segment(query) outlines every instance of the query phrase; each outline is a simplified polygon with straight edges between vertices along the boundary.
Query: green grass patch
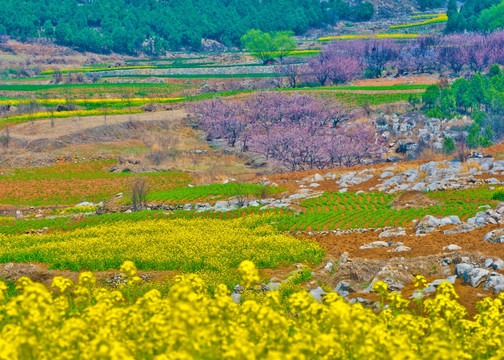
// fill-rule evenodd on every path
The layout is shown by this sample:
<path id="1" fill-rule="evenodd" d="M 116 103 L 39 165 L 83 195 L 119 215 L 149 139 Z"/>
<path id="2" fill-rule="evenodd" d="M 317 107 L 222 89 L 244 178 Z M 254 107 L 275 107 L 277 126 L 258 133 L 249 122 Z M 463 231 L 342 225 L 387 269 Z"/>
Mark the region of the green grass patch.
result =
<path id="1" fill-rule="evenodd" d="M 365 194 L 327 192 L 323 196 L 305 201 L 300 205 L 304 210 L 297 215 L 289 214 L 278 219 L 278 225 L 281 230 L 294 231 L 319 231 L 337 229 L 378 228 L 390 226 L 397 227 L 412 227 L 414 218 L 418 220 L 427 215 L 432 215 L 438 217 L 457 215 L 463 220 L 474 215 L 478 210 L 479 206 L 489 203 L 482 198 L 478 198 L 475 202 L 451 199 L 443 199 L 444 205 L 422 208 L 397 210 L 392 208 L 388 205 L 398 194 L 371 193 Z"/>
<path id="2" fill-rule="evenodd" d="M 274 73 L 259 73 L 257 74 L 250 73 L 246 74 L 185 74 L 163 75 L 132 75 L 116 76 L 106 75 L 101 78 L 122 78 L 120 79 L 151 78 L 153 77 L 158 78 L 162 78 L 185 79 L 210 79 L 217 78 L 215 79 L 238 78 L 263 78 L 278 77 L 281 75 Z"/>
<path id="3" fill-rule="evenodd" d="M 258 184 L 238 183 L 229 183 L 227 184 L 214 184 L 183 188 L 162 192 L 152 193 L 148 195 L 149 200 L 163 202 L 180 204 L 186 202 L 193 202 L 197 200 L 202 201 L 215 201 L 237 196 L 238 197 L 260 197 L 258 196 L 266 197 L 284 191 L 284 188 L 274 187 L 270 187 Z"/>
<path id="4" fill-rule="evenodd" d="M 152 192 L 161 192 L 187 186 L 191 179 L 188 174 L 181 172 L 166 172 L 146 173 L 141 175 L 130 173 L 112 173 L 107 170 L 118 161 L 116 160 L 106 160 L 102 161 L 91 161 L 79 163 L 60 164 L 46 167 L 27 169 L 17 169 L 8 174 L 0 175 L 0 203 L 5 204 L 41 206 L 60 204 L 73 205 L 83 201 L 97 202 L 108 199 L 121 191 L 127 200 L 130 187 L 132 180 L 139 176 L 146 178 Z"/>

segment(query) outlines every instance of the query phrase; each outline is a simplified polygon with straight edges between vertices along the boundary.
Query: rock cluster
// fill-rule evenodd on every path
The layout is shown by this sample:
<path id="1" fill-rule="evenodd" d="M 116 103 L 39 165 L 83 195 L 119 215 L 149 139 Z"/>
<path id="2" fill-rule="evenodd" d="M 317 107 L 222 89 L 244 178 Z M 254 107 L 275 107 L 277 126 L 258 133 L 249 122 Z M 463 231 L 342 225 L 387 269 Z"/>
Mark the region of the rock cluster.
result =
<path id="1" fill-rule="evenodd" d="M 486 290 L 493 289 L 494 293 L 499 293 L 504 291 L 504 276 L 494 270 L 500 270 L 504 268 L 504 261 L 499 258 L 489 258 L 485 260 L 483 264 L 475 262 L 469 262 L 467 258 L 464 261 L 456 265 L 455 272 L 456 276 L 461 279 L 467 284 L 473 287 L 477 287 L 483 283 L 484 283 L 483 289 Z"/>
<path id="2" fill-rule="evenodd" d="M 415 224 L 416 231 L 416 236 L 421 235 L 436 230 L 436 228 L 444 226 L 462 224 L 462 223 L 459 217 L 455 215 L 441 218 L 437 218 L 431 215 L 427 215 Z"/>
<path id="3" fill-rule="evenodd" d="M 374 122 L 382 137 L 387 140 L 393 137 L 397 139 L 403 139 L 397 143 L 390 143 L 391 149 L 398 153 L 407 153 L 409 158 L 416 158 L 421 145 L 432 147 L 437 150 L 441 150 L 443 147 L 444 137 L 450 137 L 454 139 L 459 135 L 458 131 L 452 128 L 456 123 L 460 124 L 460 119 L 439 119 L 433 118 L 427 119 L 423 114 L 416 112 L 403 114 L 399 116 L 396 114 L 390 115 L 380 115 Z M 465 117 L 461 121 L 468 122 L 469 118 Z"/>

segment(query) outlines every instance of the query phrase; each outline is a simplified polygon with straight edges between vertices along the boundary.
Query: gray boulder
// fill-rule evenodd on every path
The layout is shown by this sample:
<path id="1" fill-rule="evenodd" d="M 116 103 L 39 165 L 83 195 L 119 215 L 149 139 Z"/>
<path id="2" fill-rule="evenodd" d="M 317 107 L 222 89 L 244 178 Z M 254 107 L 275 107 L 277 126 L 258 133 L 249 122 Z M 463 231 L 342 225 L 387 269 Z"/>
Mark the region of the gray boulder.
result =
<path id="1" fill-rule="evenodd" d="M 463 249 L 459 246 L 454 244 L 451 244 L 442 248 L 444 249 L 442 250 L 455 251 Z"/>
<path id="2" fill-rule="evenodd" d="M 496 270 L 504 269 L 504 261 L 502 259 L 498 258 L 494 259 L 493 260 L 492 267 L 495 271 Z"/>
<path id="3" fill-rule="evenodd" d="M 89 202 L 82 202 L 74 206 L 77 207 L 89 207 L 96 206 L 93 203 Z"/>
<path id="4" fill-rule="evenodd" d="M 309 291 L 313 298 L 314 297 L 318 302 L 322 303 L 322 300 L 323 296 L 327 295 L 327 294 L 320 286 L 315 289 Z"/>
<path id="5" fill-rule="evenodd" d="M 379 248 L 389 247 L 389 243 L 384 241 L 377 241 L 361 246 L 360 249 L 364 249 Z"/>
<path id="6" fill-rule="evenodd" d="M 387 171 L 383 172 L 380 176 L 380 178 L 384 179 L 383 178 L 391 177 L 395 174 L 394 173 L 390 171 Z"/>
<path id="7" fill-rule="evenodd" d="M 379 236 L 379 238 L 384 238 L 402 236 L 406 236 L 407 234 L 405 230 L 399 229 L 394 229 L 392 230 L 386 230 L 381 232 Z"/>
<path id="8" fill-rule="evenodd" d="M 419 191 L 424 191 L 426 188 L 426 184 L 423 182 L 418 182 L 420 183 L 416 183 L 412 188 L 412 190 Z"/>
<path id="9" fill-rule="evenodd" d="M 484 286 L 484 290 L 494 289 L 494 292 L 501 292 L 504 288 L 504 275 L 502 275 L 498 273 L 491 273 L 488 277 L 486 281 Z"/>
<path id="10" fill-rule="evenodd" d="M 478 287 L 484 280 L 484 278 L 490 274 L 490 271 L 485 269 L 479 268 L 475 268 L 467 272 L 468 278 L 469 279 L 463 279 L 467 282 L 469 282 L 472 287 Z"/>
<path id="11" fill-rule="evenodd" d="M 465 263 L 460 263 L 456 265 L 455 269 L 455 273 L 458 278 L 462 278 L 463 279 L 467 278 L 467 273 L 473 269 L 473 266 L 469 264 Z"/>
<path id="12" fill-rule="evenodd" d="M 394 249 L 391 251 L 398 252 L 402 252 L 411 251 L 411 248 L 406 246 L 399 246 Z"/>
<path id="13" fill-rule="evenodd" d="M 494 230 L 486 234 L 484 238 L 483 237 L 483 241 L 494 243 L 503 243 L 504 241 L 504 229 L 497 229 L 499 230 Z"/>

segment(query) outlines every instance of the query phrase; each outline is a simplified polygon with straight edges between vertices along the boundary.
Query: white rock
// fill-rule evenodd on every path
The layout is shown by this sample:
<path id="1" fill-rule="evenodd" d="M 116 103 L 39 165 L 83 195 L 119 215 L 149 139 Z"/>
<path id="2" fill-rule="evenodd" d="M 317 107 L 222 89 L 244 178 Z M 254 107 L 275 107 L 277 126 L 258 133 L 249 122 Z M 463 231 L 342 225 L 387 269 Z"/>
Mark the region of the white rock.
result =
<path id="1" fill-rule="evenodd" d="M 361 246 L 360 249 L 364 249 L 377 248 L 389 247 L 389 243 L 384 241 L 377 241 Z"/>
<path id="2" fill-rule="evenodd" d="M 463 249 L 459 246 L 454 244 L 451 244 L 442 248 L 444 249 L 442 250 L 455 251 Z"/>
<path id="3" fill-rule="evenodd" d="M 94 206 L 94 204 L 90 202 L 82 202 L 74 206 L 77 207 L 89 207 Z"/>
<path id="4" fill-rule="evenodd" d="M 380 233 L 379 238 L 384 238 L 402 236 L 406 236 L 407 234 L 405 230 L 385 230 Z"/>
<path id="5" fill-rule="evenodd" d="M 411 248 L 406 246 L 399 246 L 397 247 L 393 250 L 391 251 L 398 252 L 402 252 L 411 251 Z"/>
<path id="6" fill-rule="evenodd" d="M 383 172 L 380 176 L 380 178 L 384 179 L 383 178 L 391 177 L 395 174 L 394 173 L 390 171 L 387 171 Z"/>

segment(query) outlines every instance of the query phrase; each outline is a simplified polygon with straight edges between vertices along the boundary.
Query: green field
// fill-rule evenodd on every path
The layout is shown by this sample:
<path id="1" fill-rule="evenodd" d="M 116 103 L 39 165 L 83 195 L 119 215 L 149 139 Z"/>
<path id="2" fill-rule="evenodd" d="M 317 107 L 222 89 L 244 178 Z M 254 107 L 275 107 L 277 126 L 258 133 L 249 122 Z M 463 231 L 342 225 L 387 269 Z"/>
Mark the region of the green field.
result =
<path id="1" fill-rule="evenodd" d="M 265 215 L 270 223 L 280 230 L 289 232 L 306 231 L 318 231 L 340 229 L 377 228 L 390 226 L 397 227 L 411 227 L 415 219 L 419 220 L 426 215 L 441 217 L 455 215 L 464 220 L 475 215 L 480 206 L 497 204 L 499 202 L 491 199 L 495 192 L 484 188 L 477 188 L 469 190 L 427 193 L 429 196 L 442 202 L 440 206 L 412 209 L 394 210 L 389 204 L 398 194 L 371 193 L 365 194 L 326 192 L 320 197 L 303 201 L 299 204 L 302 210 L 298 215 L 292 211 L 277 208 L 262 210 L 257 207 L 247 207 L 227 212 L 177 210 L 167 214 L 154 211 L 143 211 L 130 214 L 121 213 L 87 217 L 77 220 L 67 217 L 51 219 L 39 219 L 19 222 L 9 218 L 0 219 L 0 233 L 9 234 L 17 234 L 32 229 L 40 229 L 47 227 L 52 230 L 62 230 L 66 231 L 113 223 L 117 221 L 134 222 L 147 219 L 176 218 L 235 219 L 253 215 Z M 233 184 L 228 187 L 212 186 L 203 186 L 191 188 L 181 187 L 172 190 L 152 193 L 149 197 L 156 200 L 179 205 L 196 201 L 214 201 L 232 196 L 240 184 Z M 250 187 L 250 198 L 257 198 L 262 188 Z M 269 192 L 278 192 L 283 189 L 273 188 Z"/>
<path id="2" fill-rule="evenodd" d="M 192 187 L 181 188 L 168 191 L 149 194 L 149 200 L 167 203 L 182 204 L 183 202 L 206 201 L 215 201 L 225 199 L 232 197 L 251 197 L 266 196 L 281 192 L 283 189 L 275 187 L 268 187 L 256 184 L 238 183 L 230 183 L 226 184 L 215 184 Z"/>
<path id="3" fill-rule="evenodd" d="M 71 205 L 84 201 L 97 202 L 108 199 L 119 192 L 123 192 L 127 199 L 131 181 L 139 175 L 131 173 L 112 173 L 107 170 L 118 161 L 112 160 L 83 162 L 75 164 L 60 164 L 41 168 L 23 169 L 18 169 L 4 175 L 0 175 L 0 203 L 5 204 L 37 206 Z M 187 173 L 175 172 L 159 172 L 142 174 L 148 181 L 152 191 L 165 191 L 186 186 L 192 178 Z"/>

